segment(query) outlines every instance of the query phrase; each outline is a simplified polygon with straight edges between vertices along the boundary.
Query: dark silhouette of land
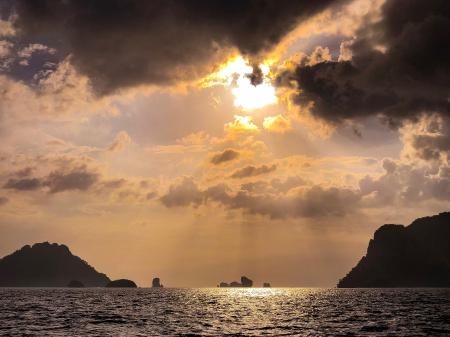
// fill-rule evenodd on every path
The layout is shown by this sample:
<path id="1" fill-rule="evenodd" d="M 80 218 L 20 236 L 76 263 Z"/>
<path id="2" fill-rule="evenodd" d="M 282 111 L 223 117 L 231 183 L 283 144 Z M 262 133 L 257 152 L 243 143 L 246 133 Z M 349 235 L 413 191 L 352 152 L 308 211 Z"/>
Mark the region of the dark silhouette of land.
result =
<path id="1" fill-rule="evenodd" d="M 450 287 L 450 211 L 433 216 L 417 219 L 408 226 L 389 224 L 382 226 L 375 232 L 374 237 L 369 243 L 366 255 L 359 262 L 344 278 L 340 280 L 337 286 L 342 288 L 353 287 Z"/>
<path id="2" fill-rule="evenodd" d="M 241 278 L 241 282 L 234 281 L 230 283 L 222 282 L 217 286 L 219 287 L 252 287 L 253 285 L 253 281 L 245 276 L 242 276 Z"/>
<path id="3" fill-rule="evenodd" d="M 108 288 L 137 288 L 137 287 L 136 283 L 130 280 L 126 279 L 117 279 L 119 280 L 114 280 L 109 282 L 106 286 Z"/>
<path id="4" fill-rule="evenodd" d="M 76 288 L 83 288 L 84 286 L 85 285 L 81 282 L 77 280 L 73 280 L 71 281 L 70 281 L 68 285 L 67 286 L 67 287 Z"/>
<path id="5" fill-rule="evenodd" d="M 152 283 L 152 288 L 163 288 L 163 286 L 160 282 L 160 278 L 153 278 Z"/>
<path id="6" fill-rule="evenodd" d="M 37 243 L 32 246 L 26 245 L 19 250 L 11 254 L 0 259 L 0 287 L 67 287 L 71 281 L 76 280 L 80 282 L 87 287 L 103 287 L 111 280 L 104 274 L 98 272 L 85 261 L 71 253 L 67 246 L 54 243 L 43 242 L 45 243 Z"/>
<path id="7" fill-rule="evenodd" d="M 264 283 L 263 284 L 263 288 L 270 288 L 271 286 L 271 284 L 267 282 L 266 282 Z"/>

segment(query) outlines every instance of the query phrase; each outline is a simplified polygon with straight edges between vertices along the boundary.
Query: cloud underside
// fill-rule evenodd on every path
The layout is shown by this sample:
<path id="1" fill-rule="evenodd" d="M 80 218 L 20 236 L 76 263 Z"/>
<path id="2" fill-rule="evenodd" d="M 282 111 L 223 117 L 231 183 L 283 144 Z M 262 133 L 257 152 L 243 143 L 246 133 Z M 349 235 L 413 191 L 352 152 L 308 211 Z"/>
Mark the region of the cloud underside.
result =
<path id="1" fill-rule="evenodd" d="M 60 43 L 59 49 L 73 56 L 72 61 L 79 71 L 91 79 L 98 93 L 108 93 L 117 89 L 144 84 L 171 84 L 177 81 L 194 78 L 211 71 L 209 64 L 225 50 L 235 48 L 244 54 L 254 56 L 271 48 L 300 21 L 339 1 L 333 0 L 299 1 L 281 0 L 282 1 L 258 0 L 234 1 L 225 0 L 213 1 L 106 1 L 42 1 L 20 0 L 15 3 L 18 14 L 17 26 L 25 39 L 51 34 Z"/>
<path id="2" fill-rule="evenodd" d="M 392 126 L 400 126 L 404 120 L 415 120 L 423 113 L 437 112 L 446 116 L 450 116 L 449 86 L 450 88 L 450 50 L 448 46 L 448 33 L 450 29 L 450 7 L 446 0 L 389 0 L 383 4 L 380 21 L 360 27 L 356 38 L 346 44 L 346 57 L 342 57 L 340 61 L 326 61 L 315 64 L 299 63 L 296 68 L 280 75 L 278 81 L 281 86 L 294 86 L 299 89 L 292 100 L 299 105 L 308 108 L 313 115 L 334 124 L 365 117 L 371 115 L 382 115 Z M 351 56 L 351 60 L 342 60 Z"/>
<path id="3" fill-rule="evenodd" d="M 50 193 L 55 193 L 74 190 L 85 191 L 92 187 L 96 183 L 99 181 L 99 174 L 86 168 L 84 165 L 80 167 L 74 168 L 67 172 L 61 171 L 54 171 L 48 174 L 47 176 L 38 178 L 36 177 L 11 178 L 4 184 L 3 188 L 21 191 L 29 191 L 38 190 L 45 187 Z"/>
<path id="4" fill-rule="evenodd" d="M 296 218 L 315 218 L 331 216 L 336 216 L 340 217 L 359 212 L 364 209 L 387 207 L 394 205 L 408 206 L 415 205 L 419 202 L 432 199 L 443 201 L 450 201 L 450 171 L 448 166 L 443 166 L 438 170 L 401 163 L 386 158 L 383 162 L 384 174 L 378 177 L 366 176 L 359 181 L 358 188 L 336 187 L 329 187 L 318 185 L 308 185 L 301 179 L 292 177 L 283 182 L 278 179 L 274 179 L 269 183 L 265 181 L 258 181 L 241 185 L 238 190 L 233 190 L 232 186 L 224 183 L 201 189 L 193 178 L 185 177 L 178 183 L 170 186 L 166 194 L 160 198 L 160 202 L 168 208 L 177 207 L 197 207 L 211 203 L 220 205 L 230 210 L 239 209 L 245 212 L 269 217 L 273 219 Z"/>

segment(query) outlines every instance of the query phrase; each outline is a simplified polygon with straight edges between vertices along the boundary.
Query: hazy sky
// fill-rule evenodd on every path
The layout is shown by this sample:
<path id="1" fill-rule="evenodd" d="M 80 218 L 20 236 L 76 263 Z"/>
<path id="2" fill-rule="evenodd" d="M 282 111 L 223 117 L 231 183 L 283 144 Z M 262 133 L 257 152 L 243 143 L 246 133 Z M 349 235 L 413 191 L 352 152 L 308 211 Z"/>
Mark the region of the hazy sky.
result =
<path id="1" fill-rule="evenodd" d="M 129 278 L 146 287 L 156 275 L 168 286 L 211 286 L 246 275 L 259 284 L 267 281 L 277 286 L 332 286 L 361 258 L 375 229 L 385 223 L 408 223 L 417 218 L 450 209 L 450 51 L 448 47 L 450 8 L 447 0 L 265 1 L 18 1 L 2 1 L 0 8 L 0 257 L 24 245 L 45 241 L 62 243 L 110 278 Z"/>

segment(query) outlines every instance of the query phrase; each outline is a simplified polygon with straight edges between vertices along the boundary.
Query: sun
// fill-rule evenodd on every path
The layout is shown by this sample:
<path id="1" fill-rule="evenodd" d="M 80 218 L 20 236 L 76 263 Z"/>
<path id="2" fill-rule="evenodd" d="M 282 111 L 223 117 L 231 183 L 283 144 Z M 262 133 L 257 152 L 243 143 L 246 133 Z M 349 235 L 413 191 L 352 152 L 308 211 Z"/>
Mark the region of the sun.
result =
<path id="1" fill-rule="evenodd" d="M 229 86 L 234 97 L 234 105 L 246 111 L 260 109 L 266 106 L 278 103 L 275 89 L 272 85 L 270 75 L 270 62 L 262 63 L 257 65 L 258 75 L 258 82 L 252 84 L 252 77 L 256 70 L 250 65 L 249 61 L 240 56 L 232 59 L 225 64 L 215 73 L 207 77 L 204 82 L 204 86 L 223 85 Z"/>

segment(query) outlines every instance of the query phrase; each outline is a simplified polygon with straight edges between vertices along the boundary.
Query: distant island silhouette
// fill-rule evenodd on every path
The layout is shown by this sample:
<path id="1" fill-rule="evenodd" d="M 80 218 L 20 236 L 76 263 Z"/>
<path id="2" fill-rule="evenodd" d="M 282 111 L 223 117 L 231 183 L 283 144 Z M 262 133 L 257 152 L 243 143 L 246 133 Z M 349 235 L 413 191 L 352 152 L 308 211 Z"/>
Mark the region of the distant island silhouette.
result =
<path id="1" fill-rule="evenodd" d="M 45 242 L 41 243 L 37 243 L 32 246 L 27 245 L 23 247 L 15 252 L 0 259 L 0 287 L 68 287 L 72 281 L 76 281 L 87 287 L 104 287 L 110 280 L 105 274 L 97 272 L 93 267 L 79 257 L 72 254 L 67 246 L 54 243 Z"/>
<path id="2" fill-rule="evenodd" d="M 152 283 L 152 288 L 163 288 L 163 286 L 160 281 L 160 278 L 156 277 L 157 278 L 153 278 Z"/>
<path id="3" fill-rule="evenodd" d="M 367 253 L 351 271 L 336 285 L 340 288 L 355 287 L 450 287 L 450 211 L 435 216 L 420 218 L 414 221 L 408 226 L 389 224 L 383 225 L 375 232 L 374 237 L 369 243 Z"/>
<path id="4" fill-rule="evenodd" d="M 253 285 L 253 281 L 245 276 L 241 276 L 241 282 L 234 281 L 230 283 L 222 282 L 219 283 L 218 287 L 224 288 L 227 287 L 252 287 Z"/>
<path id="5" fill-rule="evenodd" d="M 114 280 L 109 282 L 106 286 L 108 288 L 137 288 L 137 287 L 136 283 L 130 280 L 126 279 L 117 279 L 119 280 Z"/>

